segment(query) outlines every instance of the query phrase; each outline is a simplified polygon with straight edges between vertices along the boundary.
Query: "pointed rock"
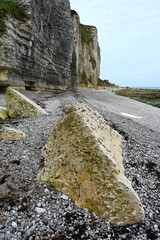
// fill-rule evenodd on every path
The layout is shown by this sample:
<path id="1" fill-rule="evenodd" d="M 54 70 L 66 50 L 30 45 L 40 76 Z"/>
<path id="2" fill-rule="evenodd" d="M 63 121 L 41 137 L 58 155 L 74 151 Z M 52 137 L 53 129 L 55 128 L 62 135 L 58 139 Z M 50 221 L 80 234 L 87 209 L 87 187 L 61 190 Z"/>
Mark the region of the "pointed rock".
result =
<path id="1" fill-rule="evenodd" d="M 6 127 L 0 131 L 0 140 L 15 140 L 22 139 L 26 137 L 26 134 L 19 130 L 17 130 L 13 128 L 10 128 Z"/>
<path id="2" fill-rule="evenodd" d="M 70 195 L 78 206 L 87 208 L 95 213 L 100 217 L 104 217 L 116 222 L 127 223 L 135 223 L 139 221 L 144 217 L 144 213 L 142 205 L 138 197 L 124 173 L 121 144 L 121 136 L 114 130 L 107 126 L 103 118 L 98 113 L 91 110 L 90 108 L 83 104 L 79 104 L 70 108 L 66 115 L 57 126 L 52 129 L 49 136 L 48 142 L 44 148 L 45 166 L 41 171 L 37 177 L 37 180 L 47 183 L 66 194 Z"/>
<path id="3" fill-rule="evenodd" d="M 34 102 L 22 94 L 15 90 L 10 87 L 8 87 L 6 93 L 6 103 L 8 111 L 8 115 L 12 118 L 27 118 L 38 117 L 43 115 L 47 113 L 39 106 Z"/>

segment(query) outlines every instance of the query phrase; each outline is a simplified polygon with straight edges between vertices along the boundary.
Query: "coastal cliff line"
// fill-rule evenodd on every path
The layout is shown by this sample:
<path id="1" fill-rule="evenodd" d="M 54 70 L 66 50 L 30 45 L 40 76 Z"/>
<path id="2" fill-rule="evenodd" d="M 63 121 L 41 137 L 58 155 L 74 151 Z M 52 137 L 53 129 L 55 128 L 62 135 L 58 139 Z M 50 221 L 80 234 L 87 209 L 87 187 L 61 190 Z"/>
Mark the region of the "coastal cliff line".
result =
<path id="1" fill-rule="evenodd" d="M 0 86 L 1 90 L 5 90 L 9 85 L 19 89 L 42 90 L 53 91 L 51 90 L 63 91 L 69 89 L 76 89 L 80 84 L 86 86 L 97 86 L 100 69 L 100 50 L 98 42 L 97 31 L 96 27 L 81 25 L 78 14 L 70 8 L 70 4 L 68 0 L 61 0 L 57 1 L 43 0 L 38 1 L 36 0 L 16 0 L 12 1 L 8 1 L 20 7 L 26 12 L 26 16 L 21 19 L 5 9 L 1 5 L 6 4 L 7 1 L 0 1 L 0 21 L 4 23 L 5 29 L 0 28 Z"/>

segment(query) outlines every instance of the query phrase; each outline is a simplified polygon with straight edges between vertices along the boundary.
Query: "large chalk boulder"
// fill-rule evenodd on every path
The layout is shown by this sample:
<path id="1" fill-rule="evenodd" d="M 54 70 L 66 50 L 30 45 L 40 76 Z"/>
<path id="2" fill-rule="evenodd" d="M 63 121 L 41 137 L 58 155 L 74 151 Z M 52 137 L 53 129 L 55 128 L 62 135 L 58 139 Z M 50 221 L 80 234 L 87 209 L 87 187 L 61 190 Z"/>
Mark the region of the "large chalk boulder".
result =
<path id="1" fill-rule="evenodd" d="M 13 128 L 10 128 L 7 127 L 3 128 L 0 132 L 0 140 L 15 140 L 22 139 L 26 138 L 26 134 L 23 132 L 19 130 L 17 130 Z"/>
<path id="2" fill-rule="evenodd" d="M 14 89 L 10 87 L 8 87 L 6 93 L 6 103 L 8 111 L 8 115 L 12 118 L 27 118 L 38 117 L 43 115 L 47 113 L 39 106 L 34 102 L 25 96 Z"/>
<path id="3" fill-rule="evenodd" d="M 78 206 L 87 208 L 97 214 L 98 216 L 107 218 L 115 222 L 128 223 L 135 223 L 140 221 L 144 216 L 144 211 L 141 203 L 131 184 L 127 179 L 124 174 L 121 144 L 121 136 L 114 130 L 107 126 L 103 118 L 98 113 L 91 110 L 90 108 L 83 104 L 79 104 L 70 108 L 65 116 L 58 125 L 51 130 L 47 143 L 44 148 L 45 166 L 37 176 L 37 180 L 47 183 L 66 194 L 70 195 Z"/>

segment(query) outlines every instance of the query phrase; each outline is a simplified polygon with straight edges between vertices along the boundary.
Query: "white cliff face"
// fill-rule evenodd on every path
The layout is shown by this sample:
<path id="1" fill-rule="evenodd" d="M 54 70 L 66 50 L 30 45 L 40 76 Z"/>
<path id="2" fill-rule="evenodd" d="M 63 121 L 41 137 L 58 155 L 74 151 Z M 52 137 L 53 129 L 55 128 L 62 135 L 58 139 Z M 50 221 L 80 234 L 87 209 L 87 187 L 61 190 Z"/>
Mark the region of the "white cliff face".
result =
<path id="1" fill-rule="evenodd" d="M 6 32 L 0 34 L 0 86 L 15 86 L 23 88 L 49 90 L 66 90 L 68 83 L 70 80 L 70 69 L 72 48 L 73 36 L 73 29 L 70 11 L 70 5 L 68 0 L 61 0 L 57 1 L 43 0 L 39 1 L 35 0 L 14 0 L 19 3 L 20 3 L 30 16 L 30 18 L 23 21 L 19 20 L 8 14 L 5 15 L 4 19 L 6 27 Z"/>
<path id="2" fill-rule="evenodd" d="M 78 87 L 80 82 L 79 75 L 80 57 L 80 49 L 81 49 L 80 45 L 81 41 L 80 34 L 79 22 L 80 24 L 79 15 L 73 10 L 71 10 L 72 21 L 73 25 L 73 36 L 72 51 L 72 55 L 71 72 L 71 81 L 69 86 L 67 87 L 70 88 L 76 88 Z"/>
<path id="3" fill-rule="evenodd" d="M 91 86 L 97 86 L 98 79 L 100 72 L 100 50 L 98 42 L 97 29 L 93 26 L 89 26 L 80 24 L 80 20 L 78 14 L 74 11 L 72 11 L 72 18 L 74 29 L 74 41 L 73 54 L 72 61 L 74 61 L 75 70 L 79 79 L 80 85 Z M 76 75 L 75 73 L 74 71 L 74 75 Z"/>
<path id="4" fill-rule="evenodd" d="M 29 16 L 23 20 L 16 19 L 12 14 L 4 13 L 3 20 L 6 26 L 6 32 L 0 32 L 0 87 L 5 89 L 9 86 L 13 86 L 19 89 L 42 90 L 57 90 L 76 89 L 79 85 L 79 84 L 87 86 L 96 86 L 100 70 L 100 52 L 97 37 L 97 31 L 95 27 L 82 25 L 76 12 L 70 10 L 69 0 L 49 1 L 51 0 L 13 0 L 23 7 Z"/>

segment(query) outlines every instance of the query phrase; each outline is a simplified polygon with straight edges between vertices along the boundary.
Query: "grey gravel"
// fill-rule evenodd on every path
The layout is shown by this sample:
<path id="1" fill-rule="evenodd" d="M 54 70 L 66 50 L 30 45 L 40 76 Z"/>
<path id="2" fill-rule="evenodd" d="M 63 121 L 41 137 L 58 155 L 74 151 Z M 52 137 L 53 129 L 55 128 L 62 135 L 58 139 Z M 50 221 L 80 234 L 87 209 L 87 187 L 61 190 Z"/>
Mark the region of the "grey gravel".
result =
<path id="1" fill-rule="evenodd" d="M 63 240 L 68 239 L 107 239 L 147 240 L 160 240 L 159 201 L 159 181 L 160 131 L 160 110 L 151 106 L 104 91 L 91 90 L 87 89 L 81 89 L 75 92 L 68 92 L 57 94 L 49 92 L 39 92 L 23 91 L 21 92 L 36 102 L 47 111 L 48 115 L 37 118 L 27 119 L 8 119 L 4 120 L 0 119 L 0 127 L 6 126 L 15 128 L 24 131 L 27 135 L 27 139 L 17 140 L 2 140 L 0 143 L 0 153 L 1 157 L 0 166 L 0 239 L 7 240 L 50 240 L 59 239 Z M 146 217 L 139 223 L 132 225 L 122 225 L 113 223 L 106 219 L 99 218 L 94 214 L 85 209 L 77 207 L 69 196 L 57 191 L 51 187 L 35 181 L 35 177 L 43 166 L 44 160 L 41 151 L 47 140 L 47 136 L 51 127 L 59 122 L 69 107 L 78 102 L 83 102 L 101 113 L 108 124 L 118 131 L 123 137 L 123 146 L 124 163 L 126 171 L 126 176 L 130 179 L 144 206 Z M 127 112 L 134 115 L 142 116 L 142 119 L 130 119 L 125 117 L 120 114 L 122 112 Z M 5 106 L 4 94 L 0 94 L 0 106 Z M 43 213 L 36 211 L 36 209 L 44 209 Z"/>

